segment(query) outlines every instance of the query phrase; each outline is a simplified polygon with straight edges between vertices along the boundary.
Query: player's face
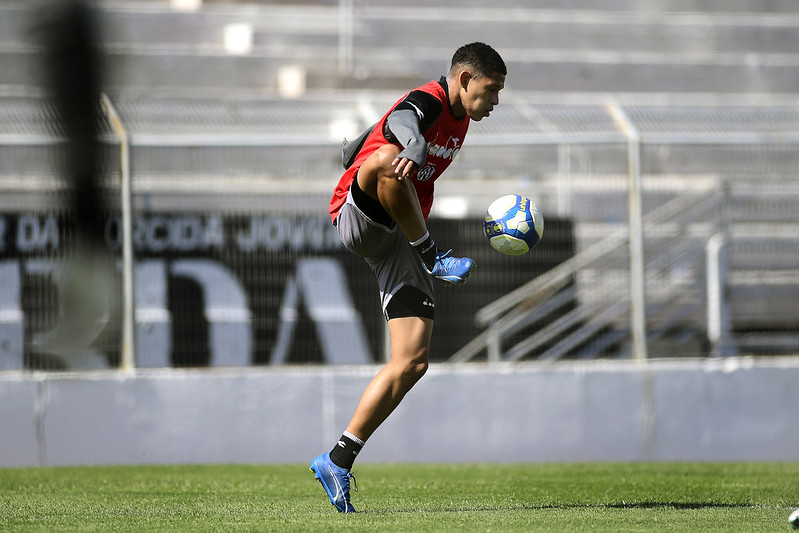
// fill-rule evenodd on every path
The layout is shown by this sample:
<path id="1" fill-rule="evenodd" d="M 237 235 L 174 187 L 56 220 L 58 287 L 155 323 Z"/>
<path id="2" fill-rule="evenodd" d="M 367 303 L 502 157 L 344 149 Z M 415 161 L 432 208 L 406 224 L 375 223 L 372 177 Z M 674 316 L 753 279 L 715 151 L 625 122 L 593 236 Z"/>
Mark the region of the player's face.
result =
<path id="1" fill-rule="evenodd" d="M 464 108 L 466 112 L 472 120 L 479 121 L 489 116 L 494 107 L 499 104 L 499 93 L 504 87 L 505 76 L 500 74 L 490 76 L 484 76 L 474 77 L 470 79 L 468 85 L 462 95 L 462 100 Z"/>

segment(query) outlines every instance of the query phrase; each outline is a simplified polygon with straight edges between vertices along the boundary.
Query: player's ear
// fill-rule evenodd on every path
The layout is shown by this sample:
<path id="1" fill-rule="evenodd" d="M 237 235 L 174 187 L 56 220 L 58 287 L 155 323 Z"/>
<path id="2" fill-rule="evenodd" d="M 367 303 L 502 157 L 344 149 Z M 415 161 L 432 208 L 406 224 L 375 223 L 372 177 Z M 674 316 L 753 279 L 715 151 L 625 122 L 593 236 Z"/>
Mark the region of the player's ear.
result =
<path id="1" fill-rule="evenodd" d="M 461 70 L 458 76 L 459 82 L 464 91 L 468 91 L 468 83 L 472 78 L 472 74 L 467 70 Z"/>

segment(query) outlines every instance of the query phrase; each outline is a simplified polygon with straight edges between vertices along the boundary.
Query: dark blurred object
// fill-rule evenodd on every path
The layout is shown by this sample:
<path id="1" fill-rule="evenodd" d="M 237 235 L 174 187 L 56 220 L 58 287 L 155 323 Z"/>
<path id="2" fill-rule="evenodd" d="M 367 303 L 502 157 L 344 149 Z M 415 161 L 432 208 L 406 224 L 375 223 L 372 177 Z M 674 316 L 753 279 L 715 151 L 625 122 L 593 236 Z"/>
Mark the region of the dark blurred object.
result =
<path id="1" fill-rule="evenodd" d="M 41 0 L 34 5 L 34 37 L 43 49 L 43 78 L 47 85 L 66 141 L 63 172 L 69 186 L 69 208 L 76 222 L 79 241 L 90 246 L 99 245 L 102 236 L 103 220 L 102 196 L 98 182 L 100 167 L 100 148 L 98 133 L 100 121 L 101 57 L 98 45 L 96 22 L 92 10 L 83 2 L 76 0 Z"/>
<path id="2" fill-rule="evenodd" d="M 42 76 L 55 110 L 58 129 L 64 137 L 61 172 L 67 184 L 67 209 L 75 225 L 76 234 L 67 258 L 53 273 L 59 296 L 58 322 L 52 330 L 35 336 L 32 341 L 34 351 L 59 355 L 69 368 L 99 368 L 107 366 L 107 355 L 98 352 L 91 346 L 109 322 L 114 295 L 112 290 L 113 260 L 104 242 L 103 231 L 106 212 L 99 176 L 102 167 L 99 134 L 101 115 L 100 103 L 102 70 L 96 23 L 93 12 L 88 5 L 78 0 L 41 0 L 31 5 L 33 38 L 43 51 Z"/>

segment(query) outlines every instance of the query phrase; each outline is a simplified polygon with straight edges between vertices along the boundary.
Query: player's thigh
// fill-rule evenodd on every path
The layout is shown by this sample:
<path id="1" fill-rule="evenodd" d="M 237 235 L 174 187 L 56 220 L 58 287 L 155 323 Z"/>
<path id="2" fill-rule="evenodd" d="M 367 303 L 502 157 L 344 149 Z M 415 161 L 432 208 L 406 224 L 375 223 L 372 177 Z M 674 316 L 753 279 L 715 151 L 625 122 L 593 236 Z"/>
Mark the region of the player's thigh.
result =
<path id="1" fill-rule="evenodd" d="M 433 329 L 433 320 L 425 317 L 404 317 L 391 319 L 387 322 L 391 341 L 391 359 L 407 362 L 427 363 L 430 341 Z"/>
<path id="2" fill-rule="evenodd" d="M 339 237 L 346 248 L 353 253 L 367 260 L 370 266 L 377 274 L 380 268 L 394 252 L 393 251 L 399 241 L 399 231 L 393 221 L 391 227 L 387 226 L 369 218 L 365 212 L 365 207 L 356 204 L 351 190 L 344 204 L 342 207 L 336 221 L 336 227 Z"/>
<path id="3" fill-rule="evenodd" d="M 393 168 L 392 163 L 397 156 L 401 151 L 400 147 L 390 144 L 385 144 L 380 147 L 370 155 L 361 167 L 356 178 L 361 189 L 368 195 L 374 199 L 377 199 L 377 189 L 379 179 L 393 176 Z"/>

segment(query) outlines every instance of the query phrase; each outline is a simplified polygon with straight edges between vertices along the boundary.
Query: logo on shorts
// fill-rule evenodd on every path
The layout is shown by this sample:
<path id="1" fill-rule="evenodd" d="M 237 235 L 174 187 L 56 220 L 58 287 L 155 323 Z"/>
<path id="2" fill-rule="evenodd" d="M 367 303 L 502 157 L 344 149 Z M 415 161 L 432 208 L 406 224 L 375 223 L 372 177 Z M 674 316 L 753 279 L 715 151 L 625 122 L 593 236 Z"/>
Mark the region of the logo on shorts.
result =
<path id="1" fill-rule="evenodd" d="M 422 303 L 423 306 L 427 306 L 433 308 L 435 308 L 435 304 L 431 301 L 429 299 L 425 298 Z"/>

